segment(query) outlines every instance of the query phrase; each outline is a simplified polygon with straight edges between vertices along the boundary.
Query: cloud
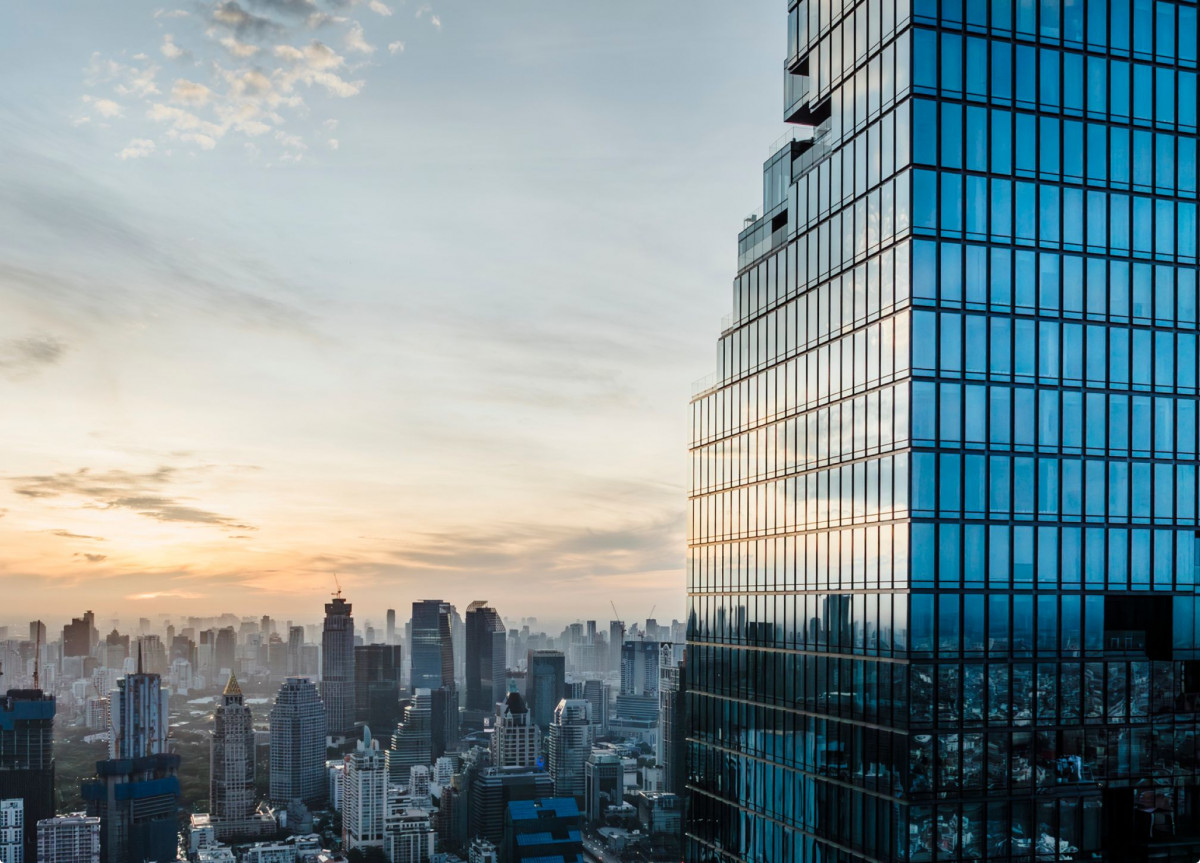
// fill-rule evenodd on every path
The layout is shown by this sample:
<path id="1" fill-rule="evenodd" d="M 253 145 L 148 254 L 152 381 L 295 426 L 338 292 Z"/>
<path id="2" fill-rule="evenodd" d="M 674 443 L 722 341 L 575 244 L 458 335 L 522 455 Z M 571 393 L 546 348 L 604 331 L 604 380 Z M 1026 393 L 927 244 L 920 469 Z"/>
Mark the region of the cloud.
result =
<path id="1" fill-rule="evenodd" d="M 101 563 L 108 559 L 108 556 L 104 554 L 86 553 L 76 553 L 73 557 L 81 557 L 92 563 Z"/>
<path id="2" fill-rule="evenodd" d="M 181 469 L 169 466 L 163 466 L 151 472 L 142 474 L 119 470 L 96 472 L 89 469 L 38 476 L 17 477 L 10 480 L 17 494 L 33 501 L 66 497 L 82 499 L 86 505 L 102 510 L 126 510 L 159 522 L 217 526 L 244 531 L 258 529 L 237 519 L 188 505 L 185 499 L 165 494 L 167 488 L 183 479 Z"/>
<path id="3" fill-rule="evenodd" d="M 434 13 L 431 4 L 425 3 L 416 10 L 415 17 L 421 19 L 428 14 L 430 23 L 436 30 L 440 31 L 442 27 L 442 23 L 440 17 Z"/>
<path id="4" fill-rule="evenodd" d="M 178 591 L 165 591 L 163 592 L 151 592 L 127 595 L 125 599 L 136 601 L 150 601 L 169 598 L 177 599 L 192 600 L 205 598 L 206 594 L 192 592 Z"/>
<path id="5" fill-rule="evenodd" d="M 156 151 L 156 143 L 150 139 L 139 138 L 131 140 L 122 150 L 117 153 L 118 157 L 123 160 L 147 157 Z"/>
<path id="6" fill-rule="evenodd" d="M 94 541 L 101 542 L 105 541 L 103 537 L 78 534 L 65 530 L 60 529 L 49 531 L 52 535 L 64 538 L 76 540 Z"/>
<path id="7" fill-rule="evenodd" d="M 0 373 L 14 380 L 25 379 L 48 367 L 59 363 L 67 350 L 65 344 L 54 337 L 42 333 L 22 338 L 9 340 L 0 342 Z"/>
<path id="8" fill-rule="evenodd" d="M 350 28 L 343 38 L 343 43 L 348 51 L 353 52 L 367 54 L 372 54 L 376 50 L 374 46 L 366 42 L 362 26 L 357 22 L 353 22 Z"/>
<path id="9" fill-rule="evenodd" d="M 172 34 L 165 34 L 160 50 L 164 57 L 168 59 L 174 60 L 190 58 L 191 53 L 177 45 Z"/>
<path id="10" fill-rule="evenodd" d="M 171 61 L 194 60 L 197 70 L 208 70 L 208 79 L 199 73 L 173 82 L 168 100 L 160 98 L 167 87 L 159 82 L 160 67 L 143 54 L 134 62 L 93 54 L 82 79 L 87 87 L 109 89 L 127 103 L 142 101 L 144 112 L 125 112 L 115 100 L 98 93 L 89 97 L 95 112 L 74 119 L 77 126 L 97 118 L 144 117 L 156 129 L 138 134 L 116 154 L 123 159 L 141 158 L 157 152 L 169 155 L 180 145 L 210 151 L 232 134 L 256 139 L 287 126 L 286 134 L 274 138 L 280 149 L 273 154 L 294 161 L 300 148 L 292 142 L 308 137 L 304 125 L 320 120 L 317 97 L 350 98 L 361 94 L 367 81 L 355 73 L 371 67 L 365 61 L 378 51 L 361 22 L 340 13 L 359 5 L 384 18 L 393 16 L 393 7 L 385 0 L 213 0 L 202 14 L 190 15 L 182 10 L 157 9 L 154 17 L 180 19 L 162 38 L 159 54 Z M 431 3 L 424 3 L 417 15 L 440 27 Z M 271 158 L 273 148 L 257 144 L 246 152 Z M 386 42 L 390 56 L 404 51 L 403 41 Z M 309 38 L 320 29 L 321 40 Z"/>

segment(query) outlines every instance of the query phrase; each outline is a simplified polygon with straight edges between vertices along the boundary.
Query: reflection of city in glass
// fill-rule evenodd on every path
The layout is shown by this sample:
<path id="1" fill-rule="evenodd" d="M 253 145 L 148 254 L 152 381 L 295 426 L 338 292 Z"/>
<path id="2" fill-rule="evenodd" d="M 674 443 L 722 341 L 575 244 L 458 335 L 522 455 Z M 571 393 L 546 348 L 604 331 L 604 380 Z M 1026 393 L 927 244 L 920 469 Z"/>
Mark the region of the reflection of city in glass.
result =
<path id="1" fill-rule="evenodd" d="M 778 147 L 765 166 L 764 211 L 740 236 L 734 315 L 720 338 L 717 378 L 693 399 L 689 654 L 689 859 L 765 861 L 1086 860 L 1190 860 L 1200 854 L 1200 793 L 1196 732 L 1200 679 L 1196 568 L 1197 338 L 1196 123 L 1197 7 L 1191 2 L 1073 0 L 949 2 L 791 0 L 785 119 L 807 127 Z"/>

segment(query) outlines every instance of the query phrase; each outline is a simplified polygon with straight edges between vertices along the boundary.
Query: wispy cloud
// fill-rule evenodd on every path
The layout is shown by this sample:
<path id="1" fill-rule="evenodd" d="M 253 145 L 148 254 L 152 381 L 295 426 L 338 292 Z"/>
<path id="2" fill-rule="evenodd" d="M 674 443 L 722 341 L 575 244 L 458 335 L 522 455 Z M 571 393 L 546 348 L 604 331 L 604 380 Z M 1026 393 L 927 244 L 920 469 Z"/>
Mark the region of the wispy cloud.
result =
<path id="1" fill-rule="evenodd" d="M 127 126 L 142 121 L 140 132 L 116 154 L 123 160 L 169 154 L 181 147 L 194 151 L 214 150 L 222 140 L 235 135 L 252 144 L 257 156 L 270 141 L 279 161 L 300 162 L 308 148 L 302 127 L 322 112 L 321 100 L 353 98 L 364 90 L 370 60 L 377 51 L 361 21 L 352 17 L 355 7 L 364 8 L 380 18 L 393 18 L 393 7 L 379 0 L 222 0 L 194 11 L 158 9 L 154 14 L 162 26 L 170 20 L 171 32 L 163 32 L 156 53 L 172 67 L 191 66 L 195 71 L 176 79 L 146 53 L 108 57 L 95 53 L 84 72 L 84 84 L 93 92 L 84 97 L 85 110 L 75 123 L 124 118 Z M 440 30 L 441 21 L 427 2 L 416 13 Z M 402 52 L 403 41 L 387 41 L 390 56 Z M 128 111 L 103 90 L 139 108 Z"/>
<path id="2" fill-rule="evenodd" d="M 177 591 L 165 591 L 163 592 L 151 592 L 127 595 L 125 599 L 136 601 L 150 601 L 162 599 L 178 599 L 191 600 L 204 598 L 206 594 L 193 592 Z"/>
<path id="3" fill-rule="evenodd" d="M 55 337 L 44 334 L 37 334 L 22 338 L 0 341 L 0 373 L 14 381 L 29 378 L 48 367 L 59 363 L 66 352 L 66 345 Z"/>
<path id="4" fill-rule="evenodd" d="M 80 499 L 88 506 L 103 510 L 126 510 L 160 522 L 213 526 L 244 531 L 257 529 L 237 519 L 191 505 L 187 499 L 168 494 L 169 488 L 180 481 L 183 471 L 175 467 L 163 466 L 146 473 L 136 473 L 122 470 L 94 471 L 89 469 L 45 475 L 17 477 L 10 480 L 16 494 L 31 500 L 41 500 L 66 497 Z"/>
<path id="5" fill-rule="evenodd" d="M 103 542 L 105 538 L 101 537 L 74 533 L 63 529 L 49 531 L 52 535 L 67 539 L 78 540 Z"/>

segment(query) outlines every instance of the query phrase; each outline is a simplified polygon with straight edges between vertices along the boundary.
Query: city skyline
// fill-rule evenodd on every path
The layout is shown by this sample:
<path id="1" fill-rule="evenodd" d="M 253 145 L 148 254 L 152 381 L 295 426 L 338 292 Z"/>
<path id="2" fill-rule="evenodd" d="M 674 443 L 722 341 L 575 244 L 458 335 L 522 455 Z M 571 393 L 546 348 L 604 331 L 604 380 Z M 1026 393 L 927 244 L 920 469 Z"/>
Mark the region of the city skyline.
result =
<path id="1" fill-rule="evenodd" d="M 131 3 L 108 9 L 70 1 L 53 17 L 30 5 L 7 10 L 16 39 L 0 63 L 0 117 L 6 129 L 0 180 L 0 305 L 0 396 L 9 407 L 0 420 L 0 579 L 17 620 L 75 601 L 105 617 L 131 602 L 153 613 L 184 603 L 203 612 L 242 606 L 293 617 L 330 589 L 335 571 L 358 602 L 406 607 L 432 579 L 463 600 L 486 578 L 536 616 L 551 617 L 565 588 L 597 609 L 632 586 L 679 617 L 682 608 L 687 385 L 711 366 L 710 323 L 720 311 L 731 230 L 756 203 L 754 161 L 782 128 L 773 116 L 780 40 L 769 9 L 735 9 L 726 4 L 607 4 L 593 9 L 509 10 L 448 4 L 346 3 L 342 20 L 312 31 L 266 10 L 288 4 L 233 4 L 214 22 L 199 20 L 208 7 Z M 256 65 L 277 84 L 278 119 L 219 120 L 232 109 L 251 111 L 214 69 L 244 73 Z M 316 38 L 339 58 L 299 57 Z"/>

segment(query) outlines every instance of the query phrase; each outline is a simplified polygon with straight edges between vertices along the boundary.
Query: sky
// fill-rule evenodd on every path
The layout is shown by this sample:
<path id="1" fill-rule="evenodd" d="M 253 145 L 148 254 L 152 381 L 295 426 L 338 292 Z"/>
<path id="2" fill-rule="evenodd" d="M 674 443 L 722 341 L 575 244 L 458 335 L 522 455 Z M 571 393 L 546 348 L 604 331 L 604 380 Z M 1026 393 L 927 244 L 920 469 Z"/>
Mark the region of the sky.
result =
<path id="1" fill-rule="evenodd" d="M 761 202 L 761 165 L 779 135 L 785 12 L 781 3 L 716 0 L 508 0 L 185 0 L 175 3 L 14 0 L 0 18 L 0 339 L 0 623 L 64 619 L 91 607 L 100 618 L 222 613 L 316 619 L 337 578 L 362 622 L 422 598 L 490 602 L 509 620 L 533 615 L 550 624 L 610 615 L 612 599 L 625 619 L 684 617 L 688 409 L 693 381 L 712 372 L 721 317 L 729 311 L 737 230 Z"/>

